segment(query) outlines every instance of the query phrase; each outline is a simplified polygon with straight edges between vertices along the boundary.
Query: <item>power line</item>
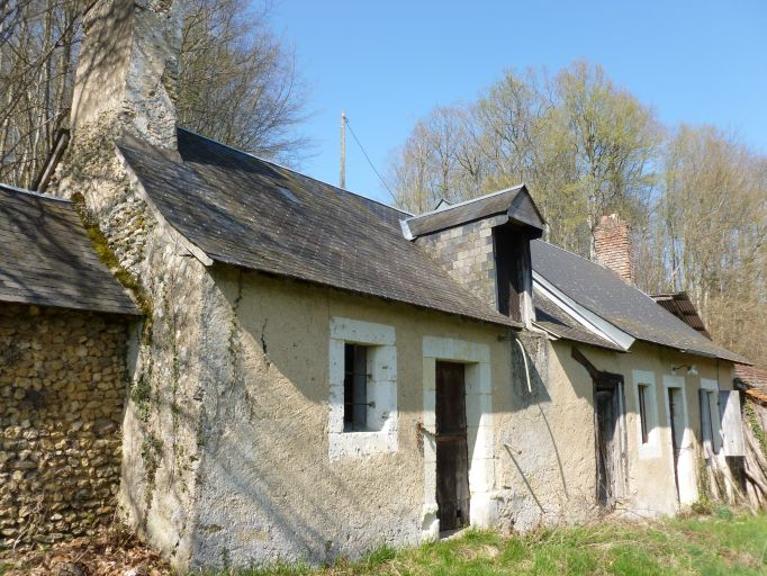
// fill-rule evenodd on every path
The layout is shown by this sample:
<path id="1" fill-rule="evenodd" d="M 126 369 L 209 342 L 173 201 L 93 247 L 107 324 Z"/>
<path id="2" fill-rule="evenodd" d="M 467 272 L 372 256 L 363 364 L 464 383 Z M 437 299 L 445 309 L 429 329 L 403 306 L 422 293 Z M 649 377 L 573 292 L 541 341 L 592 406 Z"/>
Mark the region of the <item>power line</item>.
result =
<path id="1" fill-rule="evenodd" d="M 381 182 L 390 195 L 392 199 L 396 201 L 396 197 L 391 190 L 381 175 L 376 168 L 371 159 L 351 126 L 348 116 L 343 115 L 344 120 L 353 138 L 359 147 L 373 171 Z"/>

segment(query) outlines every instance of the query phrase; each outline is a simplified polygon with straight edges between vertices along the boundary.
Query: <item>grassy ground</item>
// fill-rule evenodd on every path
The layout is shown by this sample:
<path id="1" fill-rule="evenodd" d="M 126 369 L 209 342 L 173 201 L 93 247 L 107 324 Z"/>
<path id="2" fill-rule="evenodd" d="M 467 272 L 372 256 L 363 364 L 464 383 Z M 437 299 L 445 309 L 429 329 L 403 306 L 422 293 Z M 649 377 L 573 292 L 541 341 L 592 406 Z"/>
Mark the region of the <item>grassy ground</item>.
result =
<path id="1" fill-rule="evenodd" d="M 576 528 L 541 531 L 521 537 L 504 538 L 494 533 L 471 531 L 458 538 L 403 551 L 380 549 L 362 561 L 354 563 L 341 562 L 334 566 L 322 569 L 287 567 L 232 573 L 238 576 L 348 576 L 355 575 L 431 576 L 542 575 L 580 574 L 641 576 L 658 575 L 748 575 L 767 574 L 767 516 L 735 516 L 723 509 L 718 514 L 650 523 L 629 523 L 611 522 Z"/>
<path id="2" fill-rule="evenodd" d="M 544 575 L 579 574 L 648 576 L 653 575 L 767 575 L 767 515 L 733 515 L 727 508 L 710 515 L 643 523 L 609 521 L 582 527 L 540 531 L 523 536 L 503 537 L 495 533 L 470 531 L 457 538 L 399 551 L 382 548 L 357 563 L 341 561 L 333 566 L 319 569 L 297 566 L 276 567 L 271 569 L 211 573 L 204 576 L 435 576 Z M 76 563 L 87 576 L 122 576 L 134 568 L 139 575 L 164 576 L 171 574 L 170 568 L 152 551 L 143 547 L 132 536 L 115 531 L 87 541 L 73 541 L 15 558 L 0 559 L 0 576 L 45 576 L 61 573 L 62 563 Z"/>

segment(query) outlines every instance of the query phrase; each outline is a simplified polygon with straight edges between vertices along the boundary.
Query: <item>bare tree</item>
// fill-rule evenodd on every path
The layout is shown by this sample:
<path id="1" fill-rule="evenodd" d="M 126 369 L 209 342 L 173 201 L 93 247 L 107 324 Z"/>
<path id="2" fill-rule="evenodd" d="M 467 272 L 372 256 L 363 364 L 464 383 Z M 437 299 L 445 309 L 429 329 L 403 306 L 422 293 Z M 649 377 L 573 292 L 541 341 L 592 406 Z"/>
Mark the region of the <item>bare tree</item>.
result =
<path id="1" fill-rule="evenodd" d="M 12 182 L 25 187 L 32 187 L 42 165 L 53 147 L 58 132 L 68 120 L 81 15 L 87 4 L 79 0 L 10 0 L 0 8 L 0 112 L 0 181 Z"/>
<path id="2" fill-rule="evenodd" d="M 304 91 L 296 73 L 293 55 L 271 31 L 269 19 L 270 7 L 267 3 L 256 9 L 247 0 L 190 0 L 184 22 L 181 57 L 178 107 L 179 121 L 181 125 L 225 143 L 257 154 L 289 160 L 306 147 L 307 142 L 294 131 L 304 118 Z"/>
<path id="3" fill-rule="evenodd" d="M 305 149 L 307 142 L 293 133 L 303 118 L 304 102 L 292 55 L 269 30 L 269 7 L 267 3 L 257 10 L 243 0 L 190 0 L 185 14 L 178 100 L 180 123 L 196 131 L 248 151 L 289 160 Z M 99 0 L 5 0 L 0 3 L 0 181 L 30 188 L 34 187 L 42 169 L 54 148 L 61 130 L 67 128 L 84 13 Z"/>
<path id="4" fill-rule="evenodd" d="M 523 182 L 528 184 L 550 225 L 550 239 L 577 252 L 589 254 L 593 229 L 601 213 L 618 209 L 631 220 L 641 220 L 654 182 L 652 163 L 660 137 L 660 131 L 651 111 L 627 93 L 616 88 L 599 67 L 580 62 L 562 71 L 552 81 L 530 70 L 524 77 L 509 71 L 476 102 L 469 105 L 435 109 L 427 118 L 417 124 L 392 166 L 397 196 L 402 205 L 411 209 L 424 208 L 440 199 L 465 199 Z"/>
<path id="5" fill-rule="evenodd" d="M 577 179 L 573 184 L 587 204 L 586 218 L 589 231 L 589 253 L 593 257 L 593 233 L 601 215 L 618 210 L 625 219 L 636 222 L 644 214 L 655 180 L 652 164 L 660 139 L 660 129 L 650 109 L 644 106 L 628 92 L 617 89 L 605 75 L 602 67 L 577 62 L 556 76 L 555 91 L 561 119 L 565 124 L 575 159 Z"/>
<path id="6" fill-rule="evenodd" d="M 415 126 L 401 151 L 392 161 L 391 170 L 399 203 L 414 213 L 431 209 L 439 198 L 459 201 L 525 181 L 549 224 L 548 240 L 586 256 L 592 255 L 593 230 L 601 215 L 617 211 L 634 225 L 638 283 L 647 292 L 687 290 L 716 340 L 755 361 L 767 364 L 767 316 L 759 312 L 767 306 L 767 158 L 753 153 L 735 139 L 709 127 L 681 127 L 669 138 L 651 110 L 627 92 L 616 87 L 599 67 L 578 61 L 549 79 L 532 71 L 520 76 L 510 71 L 472 104 L 437 109 Z"/>
<path id="7" fill-rule="evenodd" d="M 641 267 L 645 276 L 640 279 L 649 290 L 686 290 L 701 313 L 712 335 L 721 342 L 756 360 L 767 361 L 767 318 L 758 312 L 767 304 L 767 159 L 754 154 L 734 138 L 708 126 L 697 128 L 682 125 L 668 143 L 664 154 L 663 185 L 654 215 L 652 237 L 647 239 L 647 257 Z"/>
<path id="8" fill-rule="evenodd" d="M 410 136 L 395 158 L 390 169 L 391 177 L 395 183 L 398 205 L 412 212 L 421 212 L 430 210 L 442 199 L 453 202 L 476 196 L 481 192 L 483 168 L 479 150 L 474 144 L 468 115 L 465 109 L 458 107 L 437 108 L 425 119 L 417 123 Z"/>

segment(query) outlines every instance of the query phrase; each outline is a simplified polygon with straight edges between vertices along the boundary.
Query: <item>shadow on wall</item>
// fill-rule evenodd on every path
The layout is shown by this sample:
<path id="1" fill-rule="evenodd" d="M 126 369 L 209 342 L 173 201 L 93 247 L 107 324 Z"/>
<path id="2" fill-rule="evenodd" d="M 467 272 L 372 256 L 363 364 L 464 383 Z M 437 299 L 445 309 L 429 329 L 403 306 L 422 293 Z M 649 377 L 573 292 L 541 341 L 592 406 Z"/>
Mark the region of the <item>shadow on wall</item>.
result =
<path id="1" fill-rule="evenodd" d="M 195 564 L 243 565 L 280 560 L 326 562 L 341 554 L 353 555 L 384 544 L 417 543 L 420 533 L 423 463 L 418 452 L 414 414 L 422 412 L 421 382 L 409 389 L 400 379 L 398 398 L 400 451 L 393 453 L 329 461 L 328 450 L 329 389 L 328 380 L 328 318 L 326 303 L 328 291 L 317 288 L 314 303 L 302 296 L 292 301 L 289 296 L 274 307 L 242 293 L 242 284 L 234 295 L 224 284 L 221 288 L 236 315 L 232 322 L 226 362 L 230 362 L 229 378 L 217 381 L 204 418 L 198 495 L 199 522 L 194 535 L 194 560 Z M 420 370 L 422 352 L 398 349 L 398 372 Z M 218 368 L 210 366 L 212 374 L 219 374 Z"/>
<path id="2" fill-rule="evenodd" d="M 120 88 L 120 78 L 114 79 L 114 72 L 126 64 L 128 49 L 131 38 L 133 3 L 121 0 L 109 5 L 113 8 L 106 12 L 97 4 L 92 5 L 86 14 L 86 34 L 88 38 L 80 57 L 77 76 L 71 121 L 71 126 L 76 127 L 88 108 L 100 110 L 112 103 Z"/>
<path id="3" fill-rule="evenodd" d="M 534 510 L 523 504 L 518 505 L 522 515 L 518 520 L 520 527 L 533 527 L 539 523 L 584 514 L 588 515 L 595 505 L 592 488 L 581 485 L 592 473 L 593 465 L 572 467 L 574 459 L 581 463 L 582 458 L 593 457 L 593 418 L 594 402 L 589 375 L 568 373 L 564 379 L 549 373 L 549 355 L 556 353 L 544 335 L 524 333 L 509 342 L 512 374 L 511 407 L 516 416 L 510 429 L 501 432 L 504 452 L 500 457 L 507 457 L 511 462 L 509 472 L 512 483 L 516 477 L 534 504 Z M 587 400 L 587 404 L 570 405 L 563 410 L 563 396 L 569 394 L 572 388 L 577 397 Z M 588 393 L 575 383 L 588 381 Z M 556 403 L 553 397 L 556 387 L 567 387 L 557 392 Z M 571 475 L 578 479 L 574 486 L 570 486 Z M 581 476 L 585 469 L 587 476 Z M 524 356 L 520 344 L 524 346 Z"/>

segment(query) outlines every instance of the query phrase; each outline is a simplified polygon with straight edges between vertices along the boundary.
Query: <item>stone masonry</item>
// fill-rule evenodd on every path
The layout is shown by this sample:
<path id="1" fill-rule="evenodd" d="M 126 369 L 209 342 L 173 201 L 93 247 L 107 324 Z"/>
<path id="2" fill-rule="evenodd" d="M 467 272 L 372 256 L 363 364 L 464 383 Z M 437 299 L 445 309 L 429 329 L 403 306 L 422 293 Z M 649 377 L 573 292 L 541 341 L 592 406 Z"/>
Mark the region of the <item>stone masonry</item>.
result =
<path id="1" fill-rule="evenodd" d="M 594 243 L 596 258 L 598 263 L 612 270 L 629 284 L 634 284 L 634 276 L 631 231 L 629 225 L 616 214 L 604 216 L 600 219 L 600 223 L 594 231 Z"/>
<path id="2" fill-rule="evenodd" d="M 126 385 L 125 374 L 127 327 L 124 320 L 116 316 L 12 304 L 0 304 L 0 549 L 56 541 L 67 537 L 92 534 L 99 527 L 112 522 L 116 509 L 116 495 L 120 480 L 121 440 L 120 429 Z"/>
<path id="3" fill-rule="evenodd" d="M 489 218 L 417 238 L 416 243 L 442 264 L 452 277 L 479 298 L 497 308 L 497 294 L 494 249 L 492 228 L 500 223 L 501 218 Z"/>

